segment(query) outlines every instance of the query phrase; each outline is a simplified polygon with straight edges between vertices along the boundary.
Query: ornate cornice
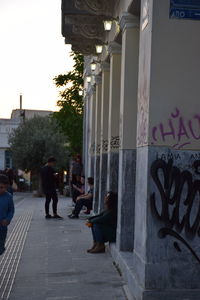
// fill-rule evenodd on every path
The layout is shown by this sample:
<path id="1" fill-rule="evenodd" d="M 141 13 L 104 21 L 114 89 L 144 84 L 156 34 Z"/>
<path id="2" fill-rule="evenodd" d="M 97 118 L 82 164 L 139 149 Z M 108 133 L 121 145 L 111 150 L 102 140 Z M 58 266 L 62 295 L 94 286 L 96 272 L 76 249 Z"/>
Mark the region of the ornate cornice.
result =
<path id="1" fill-rule="evenodd" d="M 95 39 L 89 39 L 85 37 L 78 35 L 73 34 L 69 27 L 68 29 L 68 33 L 66 33 L 65 43 L 67 44 L 71 44 L 72 46 L 72 50 L 75 51 L 82 53 L 84 55 L 94 55 L 96 54 L 96 50 L 95 45 L 99 43 L 99 40 Z"/>
<path id="2" fill-rule="evenodd" d="M 84 24 L 89 24 L 93 25 L 99 23 L 101 23 L 103 29 L 103 20 L 106 19 L 102 16 L 94 16 L 87 14 L 81 14 L 81 13 L 77 11 L 76 14 L 73 14 L 65 12 L 65 24 L 73 24 L 77 25 Z"/>
<path id="3" fill-rule="evenodd" d="M 78 52 L 83 54 L 84 55 L 90 55 L 91 53 L 95 53 L 95 46 L 91 44 L 85 44 L 85 43 L 83 44 L 79 42 L 75 43 L 76 42 L 68 42 L 65 44 L 70 44 L 68 43 L 72 44 L 72 49 L 74 52 Z"/>
<path id="4" fill-rule="evenodd" d="M 114 18 L 114 9 L 117 4 L 118 6 L 118 0 L 62 0 L 62 33 L 65 38 L 66 44 L 72 44 L 72 50 L 82 53 L 84 55 L 92 55 L 96 54 L 95 45 L 107 43 L 106 42 L 107 35 L 104 29 L 103 20 L 110 18 L 110 20 Z"/>
<path id="5" fill-rule="evenodd" d="M 96 86 L 93 84 L 90 85 L 90 86 L 86 91 L 89 98 L 90 100 L 91 98 L 95 93 L 96 91 Z"/>
<path id="6" fill-rule="evenodd" d="M 80 35 L 88 39 L 97 39 L 102 40 L 104 35 L 104 31 L 103 30 L 98 24 L 93 25 L 89 24 L 83 24 L 79 25 L 73 25 L 72 32 L 75 34 Z"/>
<path id="7" fill-rule="evenodd" d="M 89 39 L 99 39 L 97 40 L 103 41 L 105 37 L 105 33 L 103 25 L 103 17 L 101 16 L 81 15 L 76 15 L 78 14 L 74 15 L 65 15 L 65 25 L 67 26 L 71 26 L 72 30 L 72 34 L 79 35 Z"/>
<path id="8" fill-rule="evenodd" d="M 102 83 L 102 76 L 100 75 L 96 75 L 95 78 L 95 82 L 97 85 Z"/>
<path id="9" fill-rule="evenodd" d="M 110 71 L 110 64 L 104 61 L 101 63 L 101 70 L 106 72 Z"/>
<path id="10" fill-rule="evenodd" d="M 115 0 L 75 0 L 75 6 L 77 9 L 86 11 L 96 15 L 112 16 L 113 9 L 115 2 Z"/>
<path id="11" fill-rule="evenodd" d="M 121 54 L 121 45 L 115 42 L 110 42 L 108 45 L 108 53 L 111 54 Z"/>
<path id="12" fill-rule="evenodd" d="M 133 15 L 129 13 L 124 13 L 120 16 L 119 21 L 119 23 L 122 30 L 123 31 L 128 28 L 135 28 L 133 27 L 139 28 L 140 22 L 140 21 L 139 17 Z"/>

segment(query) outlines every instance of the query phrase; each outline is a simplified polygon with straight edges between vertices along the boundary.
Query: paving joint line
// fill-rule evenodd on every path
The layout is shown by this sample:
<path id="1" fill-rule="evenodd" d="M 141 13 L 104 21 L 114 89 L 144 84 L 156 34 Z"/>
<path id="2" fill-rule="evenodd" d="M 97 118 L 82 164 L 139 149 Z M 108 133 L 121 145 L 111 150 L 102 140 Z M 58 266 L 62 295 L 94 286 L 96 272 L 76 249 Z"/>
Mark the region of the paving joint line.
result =
<path id="1" fill-rule="evenodd" d="M 9 299 L 10 294 L 12 290 L 12 288 L 19 264 L 27 236 L 28 230 L 30 226 L 33 214 L 33 212 L 27 212 L 27 214 L 19 217 L 19 218 L 12 231 L 10 235 L 9 242 L 7 242 L 7 248 L 6 255 L 3 256 L 1 261 L 0 262 L 0 267 L 2 264 L 2 268 L 0 274 L 1 277 L 3 273 L 3 277 L 0 284 L 0 299 Z M 18 233 L 17 235 L 14 233 Z M 3 286 L 3 290 L 1 290 L 2 288 Z"/>

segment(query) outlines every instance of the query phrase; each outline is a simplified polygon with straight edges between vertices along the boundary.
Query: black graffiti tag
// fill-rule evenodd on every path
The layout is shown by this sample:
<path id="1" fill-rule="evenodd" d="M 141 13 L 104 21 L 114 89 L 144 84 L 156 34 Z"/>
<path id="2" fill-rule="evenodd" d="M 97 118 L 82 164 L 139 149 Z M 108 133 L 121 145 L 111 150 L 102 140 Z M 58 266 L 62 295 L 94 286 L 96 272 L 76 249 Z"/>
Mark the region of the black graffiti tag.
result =
<path id="1" fill-rule="evenodd" d="M 166 161 L 159 159 L 152 163 L 151 170 L 151 174 L 152 178 L 155 183 L 160 195 L 159 199 L 156 199 L 156 194 L 155 192 L 151 194 L 150 201 L 152 215 L 163 223 L 164 227 L 159 230 L 158 234 L 161 239 L 168 235 L 172 236 L 185 245 L 200 263 L 200 260 L 187 241 L 180 236 L 180 233 L 184 230 L 187 240 L 193 239 L 196 235 L 200 236 L 200 180 L 193 180 L 193 176 L 189 170 L 182 171 L 177 167 L 173 165 L 173 160 Z M 193 167 L 196 173 L 200 166 L 200 161 L 195 161 Z M 175 248 L 180 250 L 179 244 L 174 243 Z M 194 214 L 194 205 L 195 207 L 195 217 Z M 156 201 L 162 201 L 159 203 Z M 192 216 L 192 222 L 191 219 L 191 214 Z"/>

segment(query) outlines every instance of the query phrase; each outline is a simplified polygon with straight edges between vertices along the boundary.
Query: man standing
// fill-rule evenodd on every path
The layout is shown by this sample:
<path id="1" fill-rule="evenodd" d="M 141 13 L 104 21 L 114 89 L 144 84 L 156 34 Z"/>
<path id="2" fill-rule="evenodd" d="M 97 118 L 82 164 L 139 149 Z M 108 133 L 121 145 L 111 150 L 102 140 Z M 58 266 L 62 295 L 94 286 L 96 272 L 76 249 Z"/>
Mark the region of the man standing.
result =
<path id="1" fill-rule="evenodd" d="M 52 198 L 53 203 L 52 204 L 53 213 L 53 218 L 60 219 L 62 219 L 62 217 L 57 214 L 57 208 L 58 198 L 56 190 L 56 174 L 53 168 L 54 164 L 55 164 L 56 160 L 54 157 L 50 157 L 47 162 L 47 163 L 41 170 L 41 177 L 43 190 L 46 197 L 45 207 L 46 219 L 48 219 L 52 218 L 52 217 L 49 213 L 49 206 Z"/>

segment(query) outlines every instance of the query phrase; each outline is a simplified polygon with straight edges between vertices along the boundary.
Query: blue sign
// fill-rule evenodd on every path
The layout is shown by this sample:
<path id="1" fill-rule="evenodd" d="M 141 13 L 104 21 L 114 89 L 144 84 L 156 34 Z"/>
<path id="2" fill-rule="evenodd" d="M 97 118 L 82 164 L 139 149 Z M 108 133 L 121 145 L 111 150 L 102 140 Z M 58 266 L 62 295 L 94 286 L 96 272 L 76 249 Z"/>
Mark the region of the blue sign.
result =
<path id="1" fill-rule="evenodd" d="M 200 20 L 200 0 L 170 0 L 170 18 L 185 19 Z"/>

